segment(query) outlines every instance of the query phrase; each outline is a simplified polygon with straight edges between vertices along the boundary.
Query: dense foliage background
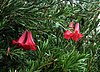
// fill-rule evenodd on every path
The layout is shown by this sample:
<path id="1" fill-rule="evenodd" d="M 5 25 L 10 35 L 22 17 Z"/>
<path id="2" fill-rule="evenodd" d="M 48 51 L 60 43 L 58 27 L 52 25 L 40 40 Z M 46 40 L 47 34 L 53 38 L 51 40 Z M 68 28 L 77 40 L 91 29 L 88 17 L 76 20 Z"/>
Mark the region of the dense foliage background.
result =
<path id="1" fill-rule="evenodd" d="M 0 0 L 0 72 L 99 72 L 100 70 L 100 34 L 98 30 L 97 29 L 99 22 L 98 16 L 100 11 L 100 4 L 99 0 L 82 0 L 78 1 L 68 0 Z M 27 29 L 32 32 L 34 40 L 37 45 L 37 49 L 36 51 L 32 51 L 24 50 L 20 48 L 18 48 L 11 43 L 13 39 L 16 39 L 22 35 L 22 33 Z M 80 32 L 85 35 L 82 39 L 77 42 L 77 43 L 71 40 L 68 41 L 64 39 L 63 34 L 68 27 L 68 26 L 71 21 L 80 23 Z M 8 47 L 10 47 L 10 51 L 8 55 L 6 55 L 6 54 Z"/>

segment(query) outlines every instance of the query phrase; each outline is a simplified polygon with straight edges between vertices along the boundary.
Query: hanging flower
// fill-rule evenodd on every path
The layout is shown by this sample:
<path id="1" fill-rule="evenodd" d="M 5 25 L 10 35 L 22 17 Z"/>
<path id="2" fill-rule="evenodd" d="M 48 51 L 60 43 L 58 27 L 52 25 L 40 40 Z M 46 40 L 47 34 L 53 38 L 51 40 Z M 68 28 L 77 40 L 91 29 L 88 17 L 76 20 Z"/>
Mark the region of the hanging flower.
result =
<path id="1" fill-rule="evenodd" d="M 26 30 L 19 39 L 16 40 L 12 40 L 12 44 L 14 44 L 21 48 L 25 50 L 36 50 L 35 46 L 36 46 L 35 42 L 33 41 L 32 34 L 31 32 Z"/>
<path id="2" fill-rule="evenodd" d="M 73 33 L 71 38 L 73 38 L 71 39 L 76 41 L 76 42 L 83 37 L 83 34 L 80 33 L 79 24 L 80 23 L 76 23 L 75 29 Z"/>
<path id="3" fill-rule="evenodd" d="M 79 24 L 80 23 L 76 23 L 75 30 L 74 27 L 74 22 L 70 22 L 69 29 L 70 30 L 66 30 L 64 33 L 64 38 L 68 40 L 71 38 L 73 40 L 77 42 L 77 41 L 83 37 L 83 34 L 80 33 Z M 74 30 L 74 31 L 73 32 L 73 30 Z"/>
<path id="4" fill-rule="evenodd" d="M 69 30 L 66 30 L 64 33 L 64 38 L 68 40 L 71 38 L 72 34 L 73 33 Z"/>
<path id="5" fill-rule="evenodd" d="M 32 34 L 29 30 L 28 32 L 26 41 L 22 46 L 24 50 L 36 50 L 35 45 L 36 47 L 36 45 L 32 37 Z"/>
<path id="6" fill-rule="evenodd" d="M 12 44 L 16 45 L 20 47 L 22 46 L 22 43 L 23 45 L 25 41 L 27 36 L 27 31 L 25 31 L 21 36 L 20 38 L 16 40 L 12 40 Z"/>

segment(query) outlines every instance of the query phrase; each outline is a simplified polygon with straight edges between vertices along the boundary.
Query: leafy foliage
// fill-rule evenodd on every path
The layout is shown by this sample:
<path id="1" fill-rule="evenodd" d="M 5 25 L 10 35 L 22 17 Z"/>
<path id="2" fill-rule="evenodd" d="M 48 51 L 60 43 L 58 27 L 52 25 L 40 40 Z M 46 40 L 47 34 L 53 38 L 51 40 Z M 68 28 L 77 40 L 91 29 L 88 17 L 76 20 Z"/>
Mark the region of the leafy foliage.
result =
<path id="1" fill-rule="evenodd" d="M 74 50 L 72 52 L 68 52 L 65 54 L 63 54 L 60 58 L 61 64 L 65 71 L 72 72 L 83 72 L 87 71 L 86 68 L 87 63 L 85 61 L 89 58 L 87 58 L 86 54 L 78 54 L 80 53 Z"/>
<path id="2" fill-rule="evenodd" d="M 70 72 L 98 72 L 100 71 L 99 66 L 100 65 L 99 60 L 100 55 L 99 53 L 100 43 L 99 45 L 100 39 L 100 34 L 96 29 L 98 25 L 99 21 L 98 16 L 100 11 L 99 4 L 100 4 L 99 0 L 80 0 L 79 3 L 74 3 L 74 1 L 72 0 L 66 1 L 68 0 L 0 0 L 0 72 L 8 72 L 6 71 L 12 72 L 16 72 L 14 71 L 21 72 Z M 32 32 L 35 43 L 36 42 L 38 50 L 36 51 L 25 51 L 16 47 L 11 44 L 12 40 L 17 38 L 20 37 L 24 30 L 26 30 L 26 29 L 30 30 Z M 85 35 L 84 36 L 83 38 L 76 43 L 74 41 L 70 40 L 71 41 L 66 41 L 63 37 L 64 30 L 65 31 L 68 27 L 68 26 L 71 21 L 74 21 L 75 23 L 79 22 L 80 24 L 80 32 Z M 10 51 L 8 57 L 6 54 L 7 48 L 10 47 Z"/>

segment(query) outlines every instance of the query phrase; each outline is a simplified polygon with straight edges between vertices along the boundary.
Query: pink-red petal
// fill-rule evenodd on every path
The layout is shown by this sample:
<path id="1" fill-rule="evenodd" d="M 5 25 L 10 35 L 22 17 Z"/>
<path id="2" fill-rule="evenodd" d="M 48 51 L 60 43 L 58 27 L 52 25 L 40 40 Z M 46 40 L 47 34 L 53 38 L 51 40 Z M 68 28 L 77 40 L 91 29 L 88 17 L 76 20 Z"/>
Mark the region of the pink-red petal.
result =
<path id="1" fill-rule="evenodd" d="M 66 30 L 64 33 L 64 38 L 68 40 L 71 38 L 72 34 L 73 33 L 69 30 Z"/>
<path id="2" fill-rule="evenodd" d="M 74 28 L 74 22 L 70 22 L 69 27 L 70 28 Z"/>

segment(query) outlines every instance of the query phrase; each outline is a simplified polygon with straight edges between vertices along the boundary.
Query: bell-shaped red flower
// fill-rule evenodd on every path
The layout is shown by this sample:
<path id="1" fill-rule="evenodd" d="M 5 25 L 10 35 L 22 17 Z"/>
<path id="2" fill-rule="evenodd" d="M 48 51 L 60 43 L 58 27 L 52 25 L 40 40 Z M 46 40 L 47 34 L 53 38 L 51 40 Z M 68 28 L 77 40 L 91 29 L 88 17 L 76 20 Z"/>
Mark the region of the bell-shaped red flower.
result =
<path id="1" fill-rule="evenodd" d="M 25 31 L 21 36 L 20 38 L 16 40 L 12 40 L 12 44 L 14 44 L 18 46 L 19 47 L 23 46 L 21 45 L 24 44 L 25 41 L 27 36 L 27 31 Z"/>
<path id="2" fill-rule="evenodd" d="M 32 37 L 32 34 L 29 30 L 28 32 L 26 41 L 22 46 L 24 50 L 36 50 L 35 45 L 36 47 L 36 45 Z"/>
<path id="3" fill-rule="evenodd" d="M 70 28 L 74 28 L 74 22 L 70 22 L 69 27 Z"/>
<path id="4" fill-rule="evenodd" d="M 25 50 L 36 50 L 35 46 L 36 46 L 35 42 L 33 41 L 32 34 L 31 32 L 26 30 L 19 39 L 16 40 L 12 40 L 12 44 L 14 44 L 21 48 Z"/>
<path id="5" fill-rule="evenodd" d="M 72 34 L 73 33 L 69 30 L 66 30 L 64 33 L 64 38 L 68 40 L 71 38 Z"/>
<path id="6" fill-rule="evenodd" d="M 83 34 L 80 33 L 79 24 L 80 23 L 76 23 L 75 29 L 73 33 L 71 38 L 73 38 L 71 39 L 76 41 L 76 42 L 83 37 Z"/>

